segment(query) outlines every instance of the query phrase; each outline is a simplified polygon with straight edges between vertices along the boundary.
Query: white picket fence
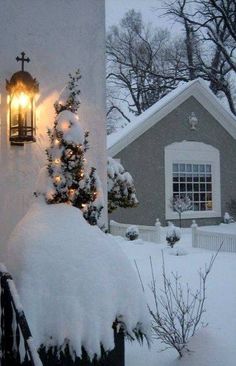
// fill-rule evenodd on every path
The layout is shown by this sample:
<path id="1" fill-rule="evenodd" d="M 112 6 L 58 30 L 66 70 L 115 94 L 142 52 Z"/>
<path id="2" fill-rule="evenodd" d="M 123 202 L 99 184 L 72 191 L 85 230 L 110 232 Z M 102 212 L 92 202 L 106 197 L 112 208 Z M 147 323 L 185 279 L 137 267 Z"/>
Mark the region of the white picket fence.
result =
<path id="1" fill-rule="evenodd" d="M 157 219 L 155 224 L 154 226 L 134 225 L 138 227 L 139 231 L 139 238 L 140 238 L 145 241 L 155 242 L 156 243 L 160 243 L 161 240 L 160 237 L 161 226 L 159 220 Z M 133 226 L 131 224 L 127 224 L 119 223 L 111 219 L 110 224 L 110 233 L 113 235 L 125 237 L 125 235 L 126 231 L 129 226 Z"/>
<path id="2" fill-rule="evenodd" d="M 192 246 L 194 247 L 207 249 L 216 251 L 221 245 L 223 243 L 221 250 L 221 251 L 230 252 L 236 252 L 236 234 L 220 233 L 213 232 L 207 231 L 202 228 L 199 228 L 196 223 L 193 223 L 191 227 L 192 227 Z"/>

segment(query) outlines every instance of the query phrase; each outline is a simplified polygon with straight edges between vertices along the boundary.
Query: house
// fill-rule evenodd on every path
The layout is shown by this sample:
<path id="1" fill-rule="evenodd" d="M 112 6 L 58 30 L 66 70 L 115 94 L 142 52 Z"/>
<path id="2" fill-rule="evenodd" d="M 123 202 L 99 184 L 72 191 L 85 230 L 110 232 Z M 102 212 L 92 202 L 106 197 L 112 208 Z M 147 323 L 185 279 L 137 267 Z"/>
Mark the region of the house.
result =
<path id="1" fill-rule="evenodd" d="M 118 132 L 108 136 L 108 155 L 119 160 L 131 174 L 134 179 L 139 206 L 133 209 L 119 209 L 110 217 L 119 222 L 136 224 L 153 225 L 158 217 L 163 225 L 169 220 L 173 221 L 178 218 L 178 214 L 171 209 L 171 199 L 175 196 L 188 196 L 192 203 L 192 209 L 183 213 L 183 224 L 189 226 L 194 218 L 201 225 L 209 225 L 221 222 L 225 211 L 230 211 L 230 201 L 236 198 L 236 117 L 230 113 L 210 90 L 204 80 L 196 79 L 178 87 L 147 110 Z"/>
<path id="2" fill-rule="evenodd" d="M 11 231 L 27 211 L 31 204 L 36 181 L 39 170 L 46 162 L 45 149 L 48 145 L 47 128 L 53 125 L 55 115 L 53 105 L 62 89 L 68 81 L 68 73 L 73 74 L 79 67 L 82 76 L 79 114 L 82 127 L 90 131 L 89 140 L 90 148 L 88 152 L 89 159 L 96 168 L 105 190 L 106 186 L 106 153 L 105 96 L 105 1 L 67 0 L 34 1 L 26 0 L 12 0 L 10 1 L 1 1 L 0 24 L 1 35 L 0 42 L 1 55 L 0 62 L 0 198 L 0 257 L 3 257 L 3 249 Z M 27 139 L 33 141 L 15 141 L 15 133 L 17 129 L 12 118 L 12 123 L 10 127 L 10 93 L 14 80 L 13 75 L 20 76 L 24 68 L 24 77 L 31 81 L 36 79 L 34 91 L 38 91 L 34 101 L 35 105 L 33 112 L 36 116 L 31 134 L 27 134 Z M 6 91 L 6 78 L 8 82 Z"/>

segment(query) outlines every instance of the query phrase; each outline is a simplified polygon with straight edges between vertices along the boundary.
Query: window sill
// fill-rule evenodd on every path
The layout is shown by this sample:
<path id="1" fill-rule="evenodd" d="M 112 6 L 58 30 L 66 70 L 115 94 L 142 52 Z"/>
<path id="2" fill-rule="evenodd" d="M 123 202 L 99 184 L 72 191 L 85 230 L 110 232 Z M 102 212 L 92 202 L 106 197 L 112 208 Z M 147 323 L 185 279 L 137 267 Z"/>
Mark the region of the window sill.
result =
<path id="1" fill-rule="evenodd" d="M 190 211 L 186 212 L 183 212 L 181 216 L 182 219 L 187 219 L 204 218 L 212 218 L 221 217 L 221 212 L 219 211 Z M 170 211 L 166 213 L 166 220 L 173 219 L 179 219 L 179 217 L 178 213 L 171 211 Z"/>

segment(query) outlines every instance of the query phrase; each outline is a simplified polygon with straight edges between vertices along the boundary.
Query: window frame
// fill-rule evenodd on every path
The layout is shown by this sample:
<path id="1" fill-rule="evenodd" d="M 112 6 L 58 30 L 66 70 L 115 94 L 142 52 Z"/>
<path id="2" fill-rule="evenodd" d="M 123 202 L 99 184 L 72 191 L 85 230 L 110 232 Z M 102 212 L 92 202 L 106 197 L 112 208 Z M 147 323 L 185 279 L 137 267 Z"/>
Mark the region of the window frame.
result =
<path id="1" fill-rule="evenodd" d="M 212 211 L 212 173 L 211 164 L 193 164 L 180 162 L 180 163 L 174 161 L 172 165 L 172 181 L 173 197 L 187 197 L 191 200 L 192 204 L 192 211 L 208 211 Z M 205 207 L 201 210 L 199 207 Z M 210 207 L 207 207 L 209 203 L 210 203 Z"/>
<path id="2" fill-rule="evenodd" d="M 173 211 L 170 204 L 170 201 L 173 196 L 173 172 L 172 167 L 174 163 L 181 164 L 207 164 L 211 165 L 212 183 L 212 210 L 196 211 L 191 210 L 182 213 L 182 219 L 187 219 L 221 217 L 221 203 L 220 180 L 220 157 L 219 150 L 210 145 L 194 141 L 181 141 L 183 142 L 174 143 L 165 147 L 165 216 L 167 220 L 178 218 L 178 213 Z"/>

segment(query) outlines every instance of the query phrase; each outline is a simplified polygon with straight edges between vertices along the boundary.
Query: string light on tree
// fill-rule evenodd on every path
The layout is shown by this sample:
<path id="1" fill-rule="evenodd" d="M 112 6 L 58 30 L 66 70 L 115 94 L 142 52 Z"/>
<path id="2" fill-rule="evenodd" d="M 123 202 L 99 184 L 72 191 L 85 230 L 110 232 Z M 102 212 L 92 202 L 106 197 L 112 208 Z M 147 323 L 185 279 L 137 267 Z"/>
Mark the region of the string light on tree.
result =
<path id="1" fill-rule="evenodd" d="M 55 178 L 55 182 L 58 183 L 61 181 L 61 177 L 60 176 L 56 176 Z"/>
<path id="2" fill-rule="evenodd" d="M 84 155 L 88 148 L 88 131 L 84 132 L 79 123 L 79 119 L 77 113 L 80 103 L 78 97 L 80 93 L 78 85 L 80 75 L 79 70 L 74 77 L 71 76 L 67 86 L 62 92 L 58 102 L 55 103 L 56 116 L 53 128 L 48 131 L 50 142 L 50 146 L 47 150 L 48 162 L 48 171 L 49 175 L 52 179 L 55 190 L 53 194 L 45 194 L 46 202 L 51 204 L 64 202 L 72 205 L 82 210 L 85 219 L 92 225 L 96 225 L 102 209 L 102 203 L 98 199 L 99 183 L 95 167 L 88 168 L 88 163 Z"/>

